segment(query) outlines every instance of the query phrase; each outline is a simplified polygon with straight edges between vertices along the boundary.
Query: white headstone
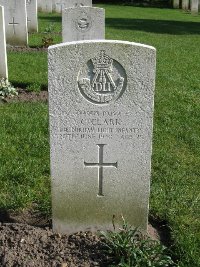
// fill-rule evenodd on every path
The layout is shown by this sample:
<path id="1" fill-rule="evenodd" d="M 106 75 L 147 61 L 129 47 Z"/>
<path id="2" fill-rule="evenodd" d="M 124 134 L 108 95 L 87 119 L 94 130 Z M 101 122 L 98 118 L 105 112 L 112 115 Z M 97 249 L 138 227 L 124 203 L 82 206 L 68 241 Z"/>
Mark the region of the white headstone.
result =
<path id="1" fill-rule="evenodd" d="M 173 0 L 173 8 L 179 8 L 179 0 Z"/>
<path id="2" fill-rule="evenodd" d="M 50 13 L 52 12 L 52 0 L 42 0 L 40 4 L 40 9 L 39 9 L 41 12 Z"/>
<path id="3" fill-rule="evenodd" d="M 75 41 L 82 40 L 86 40 L 105 39 L 105 10 L 101 8 L 87 7 L 80 7 L 78 8 L 68 8 L 63 10 L 62 19 L 62 30 L 63 42 Z"/>
<path id="4" fill-rule="evenodd" d="M 37 0 L 37 5 L 38 11 L 41 11 L 42 7 L 42 0 Z"/>
<path id="5" fill-rule="evenodd" d="M 8 78 L 7 61 L 6 45 L 5 34 L 4 14 L 4 7 L 2 6 L 0 6 L 0 79 L 3 78 Z"/>
<path id="6" fill-rule="evenodd" d="M 23 46 L 28 44 L 28 40 L 27 21 L 26 0 L 0 0 L 0 5 L 4 6 L 5 16 L 6 39 L 7 44 Z"/>
<path id="7" fill-rule="evenodd" d="M 182 0 L 182 9 L 185 10 L 189 10 L 189 6 L 190 2 L 189 0 Z"/>
<path id="8" fill-rule="evenodd" d="M 92 0 L 55 0 L 55 11 L 59 13 L 61 13 L 63 9 L 73 7 L 79 7 L 88 6 L 92 6 Z"/>
<path id="9" fill-rule="evenodd" d="M 27 10 L 27 19 L 28 31 L 31 32 L 38 32 L 38 21 L 37 4 L 37 0 L 26 0 Z"/>
<path id="10" fill-rule="evenodd" d="M 199 0 L 191 0 L 191 13 L 195 15 L 199 14 L 198 13 Z"/>
<path id="11" fill-rule="evenodd" d="M 52 11 L 55 12 L 56 10 L 56 3 L 60 0 L 52 0 Z"/>
<path id="12" fill-rule="evenodd" d="M 131 225 L 138 226 L 146 231 L 148 218 L 148 208 L 150 188 L 150 179 L 152 139 L 154 90 L 155 76 L 155 48 L 141 44 L 119 41 L 95 41 L 83 41 L 60 44 L 49 48 L 49 103 L 52 183 L 53 223 L 54 230 L 61 233 L 70 233 L 82 230 L 106 229 L 111 227 L 112 216 L 116 216 L 116 226 L 122 214 Z"/>
<path id="13" fill-rule="evenodd" d="M 62 10 L 66 8 L 66 2 L 68 1 L 64 0 L 54 0 L 55 4 L 54 5 L 54 11 L 58 13 L 62 13 Z"/>

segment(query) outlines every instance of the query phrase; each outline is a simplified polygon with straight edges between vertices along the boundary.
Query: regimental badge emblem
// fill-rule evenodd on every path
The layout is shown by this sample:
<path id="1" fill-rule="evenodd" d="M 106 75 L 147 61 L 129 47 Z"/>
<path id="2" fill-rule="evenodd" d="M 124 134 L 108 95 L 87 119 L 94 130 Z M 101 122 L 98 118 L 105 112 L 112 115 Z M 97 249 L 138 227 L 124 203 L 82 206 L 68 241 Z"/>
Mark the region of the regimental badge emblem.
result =
<path id="1" fill-rule="evenodd" d="M 90 16 L 84 12 L 81 12 L 81 13 L 75 21 L 75 26 L 78 31 L 83 33 L 88 31 L 91 28 L 92 24 L 92 20 Z"/>
<path id="2" fill-rule="evenodd" d="M 85 6 L 81 3 L 75 3 L 74 7 L 80 7 Z"/>
<path id="3" fill-rule="evenodd" d="M 108 56 L 103 49 L 97 56 L 87 62 L 87 63 L 80 71 L 78 77 L 78 86 L 81 93 L 87 100 L 95 104 L 107 104 L 115 101 L 122 96 L 126 88 L 127 82 L 127 78 L 126 73 L 122 65 L 117 61 Z"/>

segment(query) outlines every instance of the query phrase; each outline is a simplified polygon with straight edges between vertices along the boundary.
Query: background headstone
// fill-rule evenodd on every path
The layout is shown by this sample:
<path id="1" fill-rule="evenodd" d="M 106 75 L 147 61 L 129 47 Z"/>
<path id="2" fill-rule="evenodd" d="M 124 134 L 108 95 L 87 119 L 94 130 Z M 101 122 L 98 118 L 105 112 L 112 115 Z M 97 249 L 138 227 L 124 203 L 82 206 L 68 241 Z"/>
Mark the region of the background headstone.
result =
<path id="1" fill-rule="evenodd" d="M 82 40 L 86 40 L 105 39 L 105 10 L 101 8 L 87 7 L 80 7 L 78 8 L 68 8 L 63 10 L 62 19 L 62 30 L 63 42 L 75 41 Z"/>
<path id="2" fill-rule="evenodd" d="M 28 43 L 27 19 L 26 2 L 26 0 L 0 0 L 0 5 L 4 6 L 5 20 L 6 36 L 6 40 L 7 44 L 13 45 L 26 46 Z"/>
<path id="3" fill-rule="evenodd" d="M 0 6 L 0 79 L 3 78 L 8 78 L 7 61 L 6 45 L 5 34 L 4 14 L 4 7 L 2 6 Z"/>
<path id="4" fill-rule="evenodd" d="M 189 10 L 189 5 L 190 3 L 189 2 L 191 1 L 187 0 L 182 0 L 182 9 L 185 10 Z"/>
<path id="5" fill-rule="evenodd" d="M 33 32 L 38 32 L 38 17 L 37 4 L 37 0 L 26 0 L 27 10 L 27 20 L 28 30 L 30 33 Z"/>
<path id="6" fill-rule="evenodd" d="M 52 11 L 55 12 L 56 10 L 56 3 L 60 0 L 52 0 Z"/>
<path id="7" fill-rule="evenodd" d="M 195 15 L 198 15 L 198 12 L 199 0 L 191 0 L 191 13 Z"/>
<path id="8" fill-rule="evenodd" d="M 55 0 L 54 2 L 54 6 L 55 12 L 60 13 L 62 13 L 62 10 L 66 7 L 67 3 L 66 5 L 67 0 Z"/>
<path id="9" fill-rule="evenodd" d="M 53 12 L 52 11 L 52 0 L 41 0 L 39 11 L 49 13 Z"/>
<path id="10" fill-rule="evenodd" d="M 92 0 L 57 0 L 57 1 L 55 0 L 55 8 L 56 12 L 61 13 L 63 9 L 73 7 L 91 6 L 92 6 Z"/>
<path id="11" fill-rule="evenodd" d="M 49 102 L 52 186 L 53 222 L 54 230 L 61 233 L 70 233 L 82 230 L 88 230 L 112 228 L 112 217 L 115 216 L 117 227 L 122 214 L 131 225 L 147 230 L 149 196 L 150 190 L 150 177 L 152 142 L 153 112 L 155 73 L 155 49 L 145 45 L 120 41 L 105 41 L 84 41 L 60 44 L 49 48 Z"/>
<path id="12" fill-rule="evenodd" d="M 37 5 L 38 11 L 41 11 L 42 7 L 42 0 L 37 0 Z"/>
<path id="13" fill-rule="evenodd" d="M 179 8 L 179 0 L 173 0 L 173 8 Z"/>

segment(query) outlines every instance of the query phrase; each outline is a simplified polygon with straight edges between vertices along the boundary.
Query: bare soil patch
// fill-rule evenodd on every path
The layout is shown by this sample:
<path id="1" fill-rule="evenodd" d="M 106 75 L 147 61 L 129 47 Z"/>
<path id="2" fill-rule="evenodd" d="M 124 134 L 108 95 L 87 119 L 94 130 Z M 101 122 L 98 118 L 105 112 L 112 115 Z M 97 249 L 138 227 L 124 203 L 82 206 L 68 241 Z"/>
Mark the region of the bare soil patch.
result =
<path id="1" fill-rule="evenodd" d="M 19 212 L 7 211 L 0 211 L 0 266 L 5 267 L 75 267 L 91 267 L 95 266 L 104 267 L 111 265 L 114 260 L 110 257 L 108 257 L 105 251 L 106 249 L 104 239 L 91 232 L 80 232 L 70 235 L 62 235 L 52 232 L 51 221 L 44 217 L 42 217 L 40 213 L 30 209 Z M 160 238 L 158 231 L 149 224 L 149 233 L 155 240 Z"/>
<path id="2" fill-rule="evenodd" d="M 0 266 L 5 267 L 51 267 L 85 267 L 94 266 L 105 267 L 113 261 L 105 254 L 105 245 L 101 238 L 91 232 L 79 232 L 72 235 L 61 235 L 53 232 L 52 229 L 50 220 L 44 217 L 38 212 L 32 209 L 28 209 L 20 212 L 8 211 L 0 211 Z"/>
<path id="3" fill-rule="evenodd" d="M 7 51 L 16 52 L 38 52 L 42 51 L 43 52 L 47 52 L 48 48 L 44 47 L 30 47 L 26 46 L 28 47 L 24 46 L 7 46 Z"/>
<path id="4" fill-rule="evenodd" d="M 47 102 L 48 100 L 48 93 L 47 91 L 35 92 L 29 92 L 24 89 L 18 88 L 17 89 L 18 95 L 16 96 L 10 97 L 12 96 L 6 97 L 7 98 L 3 99 L 3 102 L 7 103 L 20 102 L 39 102 L 37 101 Z"/>
<path id="5" fill-rule="evenodd" d="M 61 235 L 53 233 L 51 229 L 47 227 L 43 228 L 30 226 L 26 224 L 8 223 L 0 223 L 0 266 L 13 267 L 49 267 L 47 266 L 56 267 L 74 267 L 81 266 L 79 267 L 99 266 L 106 267 L 111 261 L 106 255 L 104 251 L 106 247 L 99 237 L 89 232 L 80 232 L 73 235 Z"/>

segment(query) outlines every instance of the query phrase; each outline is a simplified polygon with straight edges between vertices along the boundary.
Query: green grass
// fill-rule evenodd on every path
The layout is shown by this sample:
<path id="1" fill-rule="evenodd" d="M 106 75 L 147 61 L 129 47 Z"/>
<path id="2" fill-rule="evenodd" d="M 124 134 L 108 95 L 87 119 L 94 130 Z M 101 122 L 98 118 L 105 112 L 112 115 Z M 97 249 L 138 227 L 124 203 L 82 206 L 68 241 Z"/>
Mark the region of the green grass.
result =
<path id="1" fill-rule="evenodd" d="M 47 28 L 50 26 L 52 27 L 52 34 L 50 35 L 53 35 L 55 45 L 57 43 L 63 42 L 62 41 L 62 35 L 61 33 L 62 29 L 61 22 L 62 24 L 62 19 L 60 14 L 54 13 L 47 14 L 43 13 L 40 13 L 38 14 L 40 23 L 39 24 L 39 33 L 36 33 L 29 35 L 29 46 L 32 47 L 40 47 L 43 45 L 42 38 L 46 36 L 47 34 L 45 33 Z"/>
<path id="2" fill-rule="evenodd" d="M 47 89 L 47 51 L 41 51 L 39 52 L 8 52 L 8 62 L 9 62 L 8 66 L 9 70 L 9 79 L 13 85 L 17 87 L 26 88 L 30 86 L 34 86 L 35 83 L 40 84 L 42 89 Z M 29 35 L 29 46 L 33 48 L 42 48 L 44 44 L 42 40 L 45 37 L 53 36 L 53 44 L 60 43 L 62 42 L 61 28 L 61 16 L 55 13 L 51 14 L 47 14 L 39 13 L 39 33 L 34 33 Z M 46 31 L 52 24 L 52 33 L 45 33 Z"/>
<path id="3" fill-rule="evenodd" d="M 122 226 L 118 229 L 112 231 L 100 232 L 100 234 L 104 239 L 105 244 L 107 248 L 107 254 L 113 261 L 112 265 L 108 266 L 112 267 L 116 266 L 121 267 L 171 267 L 176 265 L 168 254 L 167 248 L 163 246 L 160 242 L 153 240 L 148 237 L 144 235 L 136 228 L 132 228 L 125 220 L 122 215 Z M 114 217 L 113 219 L 113 226 L 115 226 Z"/>
<path id="4" fill-rule="evenodd" d="M 171 230 L 171 236 L 174 241 L 173 251 L 179 262 L 180 267 L 200 267 L 200 195 L 199 191 L 200 185 L 200 71 L 200 16 L 193 16 L 188 13 L 176 10 L 149 8 L 139 8 L 127 6 L 101 5 L 106 8 L 106 38 L 139 42 L 155 46 L 157 50 L 157 71 L 155 101 L 154 130 L 152 168 L 152 178 L 150 208 L 151 215 L 167 222 Z M 1 184 L 0 207 L 5 209 L 29 206 L 34 201 L 43 212 L 50 213 L 49 160 L 47 105 L 41 104 L 12 104 L 0 106 L 1 111 L 0 132 L 0 178 Z M 47 52 L 34 53 L 16 52 L 9 52 L 8 57 L 10 82 L 25 87 L 32 85 L 36 82 L 47 88 Z M 30 35 L 30 47 L 41 47 L 45 29 L 53 22 L 55 35 L 53 33 L 55 43 L 61 42 L 61 16 L 56 14 L 39 14 L 39 33 Z"/>
<path id="5" fill-rule="evenodd" d="M 9 79 L 13 85 L 17 87 L 26 88 L 30 85 L 32 85 L 36 82 L 40 84 L 43 88 L 47 89 L 47 53 L 45 52 L 10 52 L 8 53 Z"/>
<path id="6" fill-rule="evenodd" d="M 38 209 L 47 213 L 50 213 L 50 190 L 49 167 L 49 153 L 48 130 L 48 121 L 47 106 L 41 103 L 33 104 L 16 104 L 0 105 L 0 112 L 1 116 L 0 125 L 1 132 L 0 137 L 0 144 L 1 148 L 0 153 L 0 182 L 1 186 L 0 201 L 0 209 L 12 209 L 23 208 L 32 206 L 33 203 L 38 205 Z"/>

